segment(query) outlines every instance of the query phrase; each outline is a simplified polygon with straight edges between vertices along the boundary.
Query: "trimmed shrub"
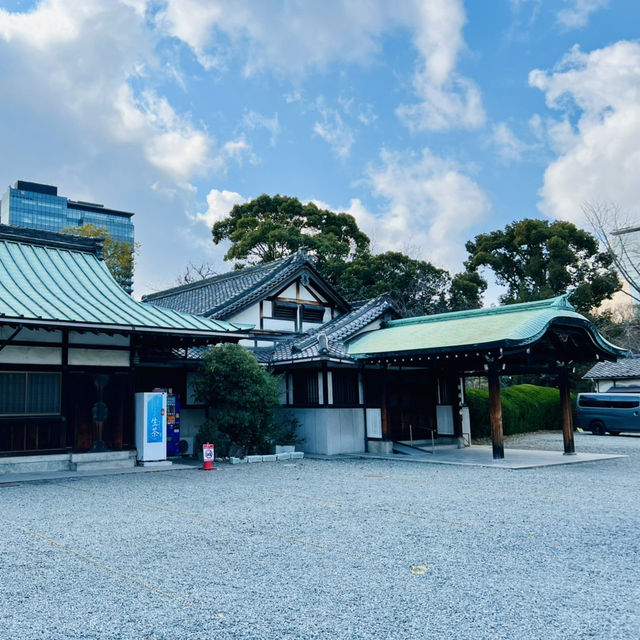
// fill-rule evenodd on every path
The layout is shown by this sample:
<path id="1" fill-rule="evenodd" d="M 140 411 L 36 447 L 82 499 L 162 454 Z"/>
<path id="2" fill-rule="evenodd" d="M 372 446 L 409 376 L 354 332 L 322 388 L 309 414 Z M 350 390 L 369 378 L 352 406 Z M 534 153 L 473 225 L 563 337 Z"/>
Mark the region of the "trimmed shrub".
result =
<path id="1" fill-rule="evenodd" d="M 201 426 L 198 436 L 198 443 L 208 440 L 219 446 L 221 455 L 233 443 L 248 453 L 267 451 L 271 445 L 275 429 L 273 410 L 279 403 L 278 383 L 277 378 L 264 369 L 250 352 L 236 344 L 223 344 L 209 349 L 203 357 L 201 375 L 196 385 L 198 399 L 208 406 L 210 419 Z"/>
<path id="2" fill-rule="evenodd" d="M 501 401 L 502 407 L 503 429 L 505 435 L 546 430 L 557 430 L 562 429 L 562 418 L 559 393 L 557 389 L 527 384 L 523 384 L 501 389 Z M 471 434 L 473 438 L 481 438 L 490 437 L 491 433 L 489 410 L 489 395 L 487 389 L 467 389 L 466 393 L 467 403 L 470 410 Z"/>

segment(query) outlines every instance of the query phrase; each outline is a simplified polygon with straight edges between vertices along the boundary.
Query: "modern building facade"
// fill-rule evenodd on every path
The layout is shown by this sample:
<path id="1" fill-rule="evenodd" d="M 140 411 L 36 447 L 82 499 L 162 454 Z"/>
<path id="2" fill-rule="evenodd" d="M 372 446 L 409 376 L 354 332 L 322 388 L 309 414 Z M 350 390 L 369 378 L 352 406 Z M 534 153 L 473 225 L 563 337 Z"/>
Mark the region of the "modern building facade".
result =
<path id="1" fill-rule="evenodd" d="M 0 203 L 0 223 L 19 227 L 57 232 L 66 228 L 91 224 L 97 227 L 106 228 L 114 240 L 134 243 L 134 227 L 132 221 L 133 213 L 106 208 L 101 204 L 71 200 L 58 194 L 58 190 L 56 186 L 18 180 L 13 187 L 8 188 Z"/>

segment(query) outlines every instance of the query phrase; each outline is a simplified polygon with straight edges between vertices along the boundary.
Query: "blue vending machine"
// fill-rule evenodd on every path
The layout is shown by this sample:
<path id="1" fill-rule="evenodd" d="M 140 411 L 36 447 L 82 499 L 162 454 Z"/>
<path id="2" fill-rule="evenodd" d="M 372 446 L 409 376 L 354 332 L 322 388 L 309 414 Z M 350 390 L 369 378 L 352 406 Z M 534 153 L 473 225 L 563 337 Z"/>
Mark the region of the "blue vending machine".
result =
<path id="1" fill-rule="evenodd" d="M 167 456 L 180 456 L 180 398 L 178 394 L 174 394 L 170 388 L 167 395 Z"/>

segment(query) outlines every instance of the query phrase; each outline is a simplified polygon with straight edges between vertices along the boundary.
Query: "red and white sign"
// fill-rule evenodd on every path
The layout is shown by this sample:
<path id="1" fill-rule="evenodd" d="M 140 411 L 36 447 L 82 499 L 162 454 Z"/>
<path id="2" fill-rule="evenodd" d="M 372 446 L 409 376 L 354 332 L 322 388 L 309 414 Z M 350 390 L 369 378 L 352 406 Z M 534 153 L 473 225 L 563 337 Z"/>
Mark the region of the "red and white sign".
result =
<path id="1" fill-rule="evenodd" d="M 212 462 L 214 459 L 214 444 L 210 444 L 206 443 L 208 444 L 203 444 L 203 460 L 206 461 Z"/>

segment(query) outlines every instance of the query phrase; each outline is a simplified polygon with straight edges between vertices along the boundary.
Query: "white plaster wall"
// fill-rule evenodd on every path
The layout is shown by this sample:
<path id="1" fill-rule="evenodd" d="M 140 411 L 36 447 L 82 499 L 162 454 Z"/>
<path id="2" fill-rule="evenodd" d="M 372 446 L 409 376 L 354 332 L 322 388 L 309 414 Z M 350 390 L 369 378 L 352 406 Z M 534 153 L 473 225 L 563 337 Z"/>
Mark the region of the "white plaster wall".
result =
<path id="1" fill-rule="evenodd" d="M 615 380 L 615 389 L 619 390 L 629 386 L 640 386 L 640 377 L 635 379 Z M 606 392 L 610 390 L 614 389 L 614 380 L 598 380 L 597 383 L 597 390 L 600 392 Z"/>
<path id="2" fill-rule="evenodd" d="M 104 334 L 82 333 L 72 331 L 69 335 L 69 344 L 76 344 L 106 345 L 115 346 L 121 346 L 128 347 L 130 344 L 130 340 L 129 336 L 115 335 L 111 336 Z"/>
<path id="3" fill-rule="evenodd" d="M 181 408 L 180 413 L 180 436 L 194 437 L 196 436 L 200 426 L 206 419 L 204 408 L 193 408 L 185 409 Z"/>
<path id="4" fill-rule="evenodd" d="M 0 364 L 49 365 L 62 365 L 62 349 L 54 347 L 41 347 L 11 346 L 9 345 L 0 351 Z"/>
<path id="5" fill-rule="evenodd" d="M 316 302 L 316 297 L 313 295 L 309 289 L 301 285 L 300 288 L 300 294 L 299 299 L 304 300 Z"/>
<path id="6" fill-rule="evenodd" d="M 259 303 L 256 303 L 242 310 L 226 319 L 227 321 L 248 324 L 252 324 L 259 328 L 260 320 L 260 314 Z"/>
<path id="7" fill-rule="evenodd" d="M 278 295 L 278 298 L 286 298 L 294 300 L 297 298 L 297 294 L 296 283 L 294 282 Z"/>
<path id="8" fill-rule="evenodd" d="M 324 295 L 320 292 L 314 287 L 308 287 L 307 289 L 315 295 L 315 299 L 316 299 L 324 303 L 328 303 L 326 296 Z"/>
<path id="9" fill-rule="evenodd" d="M 320 408 L 293 408 L 280 410 L 294 416 L 301 424 L 298 434 L 305 440 L 300 444 L 295 447 L 303 452 L 330 455 L 341 453 L 358 453 L 364 451 L 364 419 L 363 410 L 358 408 Z"/>
<path id="10" fill-rule="evenodd" d="M 99 366 L 122 367 L 129 368 L 130 362 L 129 351 L 79 348 L 70 348 L 68 356 L 69 365 L 80 366 Z"/>
<path id="11" fill-rule="evenodd" d="M 293 321 L 277 319 L 269 318 L 264 318 L 263 323 L 264 329 L 294 332 L 295 330 L 295 324 Z"/>

